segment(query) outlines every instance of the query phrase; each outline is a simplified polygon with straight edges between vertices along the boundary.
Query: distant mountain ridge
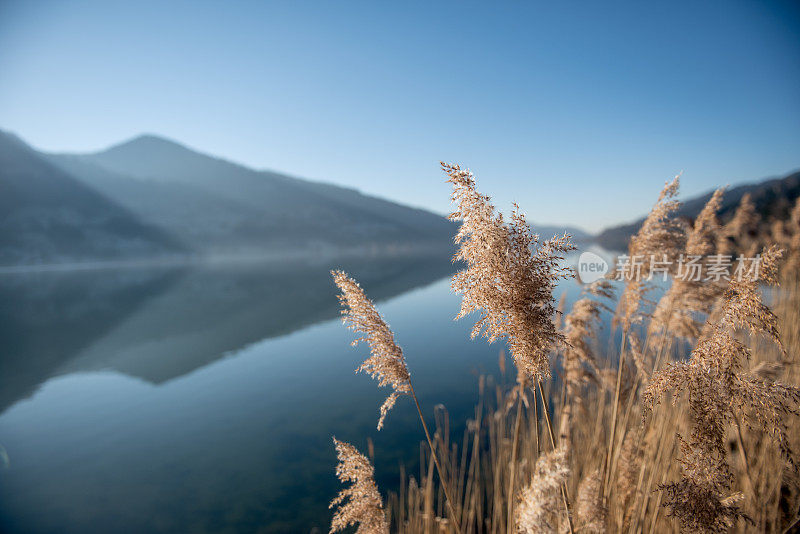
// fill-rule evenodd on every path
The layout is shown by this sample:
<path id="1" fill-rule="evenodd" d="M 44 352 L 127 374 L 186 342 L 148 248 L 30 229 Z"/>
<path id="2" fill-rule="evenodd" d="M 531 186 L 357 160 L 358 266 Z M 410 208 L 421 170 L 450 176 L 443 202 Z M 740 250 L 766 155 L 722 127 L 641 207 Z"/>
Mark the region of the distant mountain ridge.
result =
<path id="1" fill-rule="evenodd" d="M 725 192 L 719 214 L 720 220 L 725 223 L 732 217 L 743 196 L 749 193 L 759 215 L 765 220 L 777 219 L 784 220 L 788 217 L 789 212 L 800 194 L 800 171 L 796 171 L 781 178 L 774 178 L 759 182 L 732 187 Z M 626 250 L 629 238 L 640 228 L 645 218 L 643 218 L 634 222 L 616 226 L 607 229 L 598 234 L 595 240 L 601 246 L 609 250 Z M 713 194 L 713 190 L 705 194 L 683 201 L 676 215 L 692 222 Z"/>
<path id="2" fill-rule="evenodd" d="M 362 194 L 355 190 L 328 184 L 312 182 L 267 171 L 258 171 L 221 159 L 199 153 L 172 141 L 150 135 L 145 135 L 94 154 L 72 155 L 50 154 L 48 160 L 123 205 L 144 220 L 150 221 L 201 253 L 231 254 L 259 250 L 323 250 L 346 247 L 366 250 L 449 246 L 455 226 L 439 215 Z"/>
<path id="3" fill-rule="evenodd" d="M 187 250 L 179 241 L 157 227 L 143 222 L 122 206 L 52 164 L 14 135 L 0 131 L 0 265 L 77 261 L 87 258 L 103 260 L 182 253 Z"/>
<path id="4" fill-rule="evenodd" d="M 48 154 L 34 150 L 12 134 L 0 132 L 0 266 L 10 265 L 188 256 L 248 256 L 297 254 L 314 258 L 343 252 L 369 254 L 454 251 L 452 240 L 458 225 L 437 214 L 360 193 L 354 189 L 251 168 L 192 150 L 176 142 L 153 135 L 143 135 L 98 152 L 86 154 Z M 749 192 L 761 214 L 783 218 L 800 191 L 800 172 L 785 177 L 731 188 L 726 194 L 720 215 L 726 221 L 744 194 Z M 545 239 L 567 231 L 578 245 L 594 242 L 610 250 L 625 250 L 629 237 L 640 227 L 642 220 L 609 228 L 595 236 L 574 228 L 533 224 L 533 229 Z M 712 193 L 685 201 L 678 215 L 693 220 Z"/>
<path id="5" fill-rule="evenodd" d="M 148 134 L 91 154 L 48 154 L 37 151 L 12 134 L 0 131 L 0 206 L 0 266 L 188 256 L 248 256 L 297 254 L 312 257 L 343 253 L 372 254 L 452 250 L 456 225 L 437 214 L 363 194 L 354 189 L 300 179 L 268 171 L 258 171 L 221 159 L 196 152 L 176 142 Z"/>

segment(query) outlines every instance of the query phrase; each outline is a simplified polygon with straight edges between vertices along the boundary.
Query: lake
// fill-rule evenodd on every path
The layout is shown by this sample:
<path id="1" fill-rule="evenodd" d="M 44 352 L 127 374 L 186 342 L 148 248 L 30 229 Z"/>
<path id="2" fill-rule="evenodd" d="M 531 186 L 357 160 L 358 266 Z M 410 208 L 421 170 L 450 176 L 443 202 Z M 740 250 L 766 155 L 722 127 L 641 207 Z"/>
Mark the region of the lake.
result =
<path id="1" fill-rule="evenodd" d="M 10 533 L 243 532 L 327 532 L 331 515 L 327 505 L 341 487 L 334 475 L 336 459 L 331 436 L 350 442 L 366 453 L 368 437 L 373 440 L 378 483 L 384 493 L 397 487 L 401 462 L 413 472 L 423 437 L 413 404 L 401 397 L 382 431 L 376 431 L 379 407 L 386 394 L 368 376 L 352 372 L 367 354 L 367 346 L 349 347 L 353 334 L 342 327 L 329 268 L 342 267 L 358 279 L 389 323 L 405 353 L 422 407 L 431 421 L 436 404 L 446 405 L 456 433 L 473 412 L 481 373 L 499 376 L 498 355 L 503 345 L 469 340 L 472 321 L 453 322 L 461 300 L 449 291 L 450 261 L 446 256 L 253 263 L 28 273 L 0 275 L 0 347 L 0 442 L 7 456 L 0 461 L 0 530 Z M 562 283 L 570 302 L 581 292 L 577 282 Z"/>

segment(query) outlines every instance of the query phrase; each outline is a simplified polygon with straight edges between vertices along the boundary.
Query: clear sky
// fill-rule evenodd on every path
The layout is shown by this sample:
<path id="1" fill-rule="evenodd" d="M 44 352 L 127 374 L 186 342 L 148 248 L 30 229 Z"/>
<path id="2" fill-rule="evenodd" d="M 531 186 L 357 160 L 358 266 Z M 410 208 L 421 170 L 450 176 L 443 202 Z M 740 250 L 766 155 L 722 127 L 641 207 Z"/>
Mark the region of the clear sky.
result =
<path id="1" fill-rule="evenodd" d="M 517 200 L 532 221 L 577 225 L 592 230 L 646 213 L 664 181 L 683 169 L 684 197 L 724 184 L 734 184 L 786 173 L 800 167 L 800 4 L 738 1 L 602 2 L 408 2 L 404 1 L 324 2 L 122 2 L 20 1 L 0 0 L 0 128 L 15 132 L 37 148 L 52 151 L 93 151 L 145 132 L 167 136 L 197 149 L 249 165 L 352 186 L 368 192 L 443 213 L 449 211 L 448 189 L 437 167 L 440 159 L 459 162 L 476 172 L 481 186 L 502 208 Z"/>

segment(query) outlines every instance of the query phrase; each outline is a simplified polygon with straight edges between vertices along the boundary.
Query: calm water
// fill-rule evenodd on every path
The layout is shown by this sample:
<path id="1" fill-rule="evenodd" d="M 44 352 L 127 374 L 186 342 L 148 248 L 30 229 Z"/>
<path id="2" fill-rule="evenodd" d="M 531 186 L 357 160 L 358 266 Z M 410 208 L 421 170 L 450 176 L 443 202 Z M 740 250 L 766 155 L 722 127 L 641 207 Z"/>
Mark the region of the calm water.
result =
<path id="1" fill-rule="evenodd" d="M 422 437 L 412 404 L 401 399 L 381 432 L 374 429 L 384 394 L 369 377 L 352 373 L 367 349 L 349 347 L 352 336 L 337 320 L 338 306 L 327 269 L 342 266 L 359 279 L 389 322 L 405 352 L 423 408 L 431 417 L 435 404 L 445 404 L 456 424 L 473 412 L 479 373 L 498 374 L 498 346 L 467 339 L 471 322 L 453 322 L 460 300 L 448 291 L 452 264 L 444 258 L 225 266 L 177 269 L 97 271 L 0 275 L 0 442 L 9 458 L 0 460 L 0 530 L 13 533 L 204 532 L 327 532 L 330 516 L 327 504 L 338 490 L 332 434 L 365 450 L 368 436 L 374 440 L 379 483 L 385 491 L 397 485 L 399 463 L 414 467 Z M 580 292 L 577 283 L 563 285 L 571 300 Z"/>

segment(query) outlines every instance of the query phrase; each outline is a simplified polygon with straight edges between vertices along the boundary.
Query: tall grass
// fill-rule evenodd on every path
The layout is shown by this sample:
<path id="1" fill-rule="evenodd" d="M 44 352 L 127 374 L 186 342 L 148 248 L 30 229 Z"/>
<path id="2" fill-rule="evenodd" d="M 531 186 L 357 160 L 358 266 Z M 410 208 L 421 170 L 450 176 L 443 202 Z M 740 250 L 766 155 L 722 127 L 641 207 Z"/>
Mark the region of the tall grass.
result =
<path id="1" fill-rule="evenodd" d="M 516 207 L 508 223 L 477 189 L 473 175 L 454 165 L 442 165 L 454 189 L 455 219 L 461 221 L 458 258 L 468 266 L 453 278 L 453 289 L 462 295 L 462 315 L 480 312 L 472 335 L 506 340 L 517 369 L 516 382 L 481 377 L 475 411 L 459 441 L 451 442 L 446 411 L 431 435 L 417 404 L 426 439 L 420 450 L 420 473 L 416 476 L 402 472 L 400 487 L 388 493 L 385 506 L 376 492 L 369 463 L 360 471 L 369 474 L 368 491 L 347 494 L 351 509 L 364 512 L 336 516 L 331 532 L 358 523 L 360 532 L 433 533 L 594 532 L 787 532 L 797 527 L 800 510 L 800 473 L 796 456 L 800 425 L 800 201 L 788 221 L 776 225 L 758 221 L 747 197 L 729 224 L 721 225 L 716 216 L 724 191 L 718 191 L 692 225 L 676 218 L 678 180 L 666 185 L 641 230 L 632 238 L 629 254 L 662 254 L 675 265 L 680 255 L 700 255 L 707 267 L 715 254 L 762 253 L 761 271 L 716 281 L 682 282 L 673 268 L 667 273 L 674 281 L 658 302 L 652 302 L 652 281 L 626 280 L 616 306 L 617 346 L 604 347 L 598 332 L 600 315 L 614 306 L 614 295 L 607 281 L 591 285 L 568 313 L 558 311 L 552 294 L 558 281 L 568 276 L 560 260 L 572 247 L 567 236 L 540 243 Z M 393 388 L 380 420 L 398 397 L 414 393 L 402 354 L 377 312 L 354 312 L 367 322 L 353 324 L 354 308 L 364 304 L 348 298 L 347 277 L 334 273 L 344 293 L 345 319 L 367 337 L 373 354 L 362 367 Z M 386 522 L 374 518 L 377 509 Z M 763 283 L 779 286 L 768 291 Z"/>

